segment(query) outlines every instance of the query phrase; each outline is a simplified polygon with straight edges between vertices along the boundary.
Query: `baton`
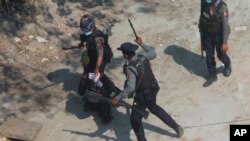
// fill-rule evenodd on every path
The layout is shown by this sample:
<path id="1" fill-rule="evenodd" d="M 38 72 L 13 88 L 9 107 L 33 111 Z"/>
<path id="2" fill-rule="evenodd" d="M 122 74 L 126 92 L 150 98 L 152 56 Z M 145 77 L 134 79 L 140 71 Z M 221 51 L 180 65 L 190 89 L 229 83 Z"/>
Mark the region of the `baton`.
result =
<path id="1" fill-rule="evenodd" d="M 138 37 L 132 23 L 129 18 L 128 20 L 130 25 L 133 31 L 136 38 Z"/>

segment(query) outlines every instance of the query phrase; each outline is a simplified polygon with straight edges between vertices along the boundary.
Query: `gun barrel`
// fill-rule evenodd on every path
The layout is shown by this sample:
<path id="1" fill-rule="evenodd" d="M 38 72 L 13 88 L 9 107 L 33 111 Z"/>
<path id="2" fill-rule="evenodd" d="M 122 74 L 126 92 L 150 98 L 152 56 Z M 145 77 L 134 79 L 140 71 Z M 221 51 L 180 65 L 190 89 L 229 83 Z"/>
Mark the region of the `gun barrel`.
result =
<path id="1" fill-rule="evenodd" d="M 64 50 L 74 49 L 79 48 L 81 47 L 76 46 L 78 47 L 75 46 L 73 46 L 68 48 L 66 47 L 61 48 Z"/>

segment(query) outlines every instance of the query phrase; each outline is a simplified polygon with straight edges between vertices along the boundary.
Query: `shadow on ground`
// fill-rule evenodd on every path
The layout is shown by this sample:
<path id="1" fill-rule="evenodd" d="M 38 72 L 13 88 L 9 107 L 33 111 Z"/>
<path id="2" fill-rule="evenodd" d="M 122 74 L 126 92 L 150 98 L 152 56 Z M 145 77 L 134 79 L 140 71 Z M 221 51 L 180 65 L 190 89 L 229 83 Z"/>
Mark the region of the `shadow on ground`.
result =
<path id="1" fill-rule="evenodd" d="M 57 70 L 48 74 L 47 77 L 47 79 L 54 83 L 63 83 L 63 90 L 67 92 L 72 91 L 77 92 L 78 85 L 80 81 L 81 77 L 81 74 L 73 72 L 72 72 L 68 69 L 61 69 Z"/>
<path id="2" fill-rule="evenodd" d="M 45 78 L 39 74 L 34 74 L 25 75 L 22 69 L 19 69 L 21 68 L 10 65 L 6 65 L 2 64 L 1 66 L 0 64 L 0 71 L 3 77 L 0 78 L 0 110 L 1 108 L 0 116 L 3 116 L 9 113 L 14 113 L 19 114 L 19 112 L 26 114 L 32 111 L 45 110 L 47 106 L 53 105 L 56 101 L 63 99 L 67 95 L 60 94 L 56 94 L 54 93 L 49 90 L 45 89 L 54 85 L 46 85 L 45 87 L 46 82 L 46 78 Z M 48 111 L 43 111 L 46 112 Z"/>
<path id="3" fill-rule="evenodd" d="M 190 74 L 194 74 L 205 79 L 208 77 L 205 58 L 203 59 L 201 59 L 201 56 L 194 53 L 190 51 L 183 47 L 175 45 L 169 45 L 164 51 L 165 54 L 172 56 L 174 61 L 178 64 L 184 67 Z M 217 70 L 217 74 L 223 72 L 223 68 L 222 67 L 218 67 Z"/>
<path id="4" fill-rule="evenodd" d="M 132 130 L 129 120 L 129 113 L 125 114 L 122 113 L 116 110 L 116 108 L 113 108 L 113 114 L 114 118 L 111 122 L 110 124 L 106 125 L 102 124 L 100 119 L 96 113 L 86 113 L 83 109 L 83 102 L 80 102 L 78 98 L 76 97 L 72 97 L 67 100 L 66 105 L 66 111 L 74 115 L 78 118 L 83 120 L 91 116 L 95 116 L 93 117 L 95 124 L 96 122 L 97 130 L 93 132 L 88 132 L 78 131 L 67 129 L 63 129 L 63 131 L 78 135 L 87 136 L 91 138 L 99 138 L 106 141 L 132 141 L 129 136 L 130 136 L 130 130 Z M 151 124 L 147 123 L 143 123 L 145 129 L 149 130 L 151 132 L 155 132 L 159 134 L 168 136 L 172 137 L 176 137 L 175 133 L 171 133 L 172 131 L 171 132 L 160 128 Z M 115 137 L 111 137 L 105 134 L 108 130 L 115 134 Z M 131 133 L 134 134 L 133 130 Z"/>
<path id="5" fill-rule="evenodd" d="M 102 140 L 111 141 L 122 141 L 120 140 L 129 141 L 133 141 L 129 138 L 129 134 L 131 127 L 126 125 L 129 125 L 128 120 L 124 118 L 128 118 L 128 116 L 123 114 L 119 112 L 114 108 L 113 109 L 113 114 L 114 118 L 112 122 L 111 120 L 111 123 L 107 125 L 102 124 L 101 120 L 98 116 L 97 113 L 89 112 L 85 112 L 83 109 L 83 102 L 80 102 L 78 98 L 74 97 L 72 97 L 68 99 L 66 103 L 66 111 L 74 115 L 78 118 L 83 120 L 91 116 L 93 116 L 94 122 L 96 123 L 97 129 L 96 131 L 90 133 L 86 132 L 79 131 L 75 131 L 68 129 L 63 129 L 63 131 L 70 132 L 71 134 L 75 134 L 79 135 L 88 136 L 92 138 L 101 138 Z M 104 133 L 108 131 L 110 130 L 114 133 L 117 138 L 117 139 L 104 134 Z"/>

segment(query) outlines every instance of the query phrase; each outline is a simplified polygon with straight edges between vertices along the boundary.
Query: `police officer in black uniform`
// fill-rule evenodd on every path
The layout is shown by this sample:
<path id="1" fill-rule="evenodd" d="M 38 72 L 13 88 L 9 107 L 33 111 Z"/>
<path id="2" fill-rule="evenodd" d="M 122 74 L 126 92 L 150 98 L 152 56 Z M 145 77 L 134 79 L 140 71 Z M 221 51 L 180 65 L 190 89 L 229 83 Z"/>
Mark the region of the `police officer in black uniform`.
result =
<path id="1" fill-rule="evenodd" d="M 180 137 L 183 135 L 184 131 L 182 127 L 175 122 L 172 118 L 166 111 L 156 104 L 156 97 L 159 90 L 158 83 L 152 71 L 149 60 L 155 59 L 156 54 L 153 48 L 148 46 L 143 43 L 140 37 L 137 37 L 135 41 L 139 45 L 143 48 L 145 52 L 137 55 L 136 56 L 135 52 L 138 48 L 138 46 L 129 42 L 122 44 L 118 50 L 122 51 L 124 57 L 128 62 L 126 69 L 126 78 L 127 76 L 125 87 L 123 91 L 119 95 L 112 99 L 112 104 L 116 104 L 120 99 L 125 98 L 135 92 L 134 96 L 134 102 L 133 107 L 134 105 L 137 109 L 144 110 L 149 109 L 151 113 L 152 113 L 162 120 L 166 124 L 172 128 L 177 132 L 177 136 Z M 133 110 L 130 117 L 130 122 L 133 129 L 137 137 L 138 141 L 146 141 L 146 140 L 142 123 L 142 115 Z"/>
<path id="2" fill-rule="evenodd" d="M 232 70 L 231 67 L 231 63 L 230 59 L 226 53 L 228 49 L 228 39 L 230 32 L 230 28 L 228 22 L 229 17 L 228 16 L 228 9 L 226 3 L 221 0 L 201 0 L 201 13 L 199 23 L 199 27 L 201 38 L 202 46 L 206 53 L 206 61 L 209 74 L 209 78 L 207 80 L 202 86 L 207 87 L 217 80 L 216 68 L 216 64 L 214 56 L 215 51 L 216 49 L 218 60 L 222 61 L 225 66 L 224 72 L 223 73 L 226 77 L 230 76 Z"/>
<path id="3" fill-rule="evenodd" d="M 105 42 L 104 33 L 99 30 L 95 25 L 95 21 L 93 16 L 89 15 L 85 15 L 81 17 L 80 24 L 80 28 L 82 32 L 81 36 L 80 34 L 80 39 L 81 41 L 79 45 L 86 53 L 86 56 L 82 56 L 84 57 L 88 57 L 88 59 L 84 58 L 82 58 L 87 60 L 81 60 L 83 61 L 84 71 L 85 74 L 90 73 L 94 73 L 97 75 L 101 75 L 105 72 L 104 71 L 106 64 L 106 62 L 104 58 L 104 54 Z"/>
<path id="4" fill-rule="evenodd" d="M 80 28 L 82 32 L 80 36 L 81 43 L 80 41 L 79 46 L 83 51 L 83 53 L 81 59 L 82 64 L 84 68 L 84 73 L 83 77 L 80 82 L 78 89 L 78 92 L 82 95 L 84 95 L 80 93 L 85 93 L 86 88 L 87 89 L 96 92 L 98 92 L 103 89 L 97 87 L 96 83 L 98 82 L 97 79 L 93 79 L 93 81 L 97 81 L 96 82 L 90 83 L 88 79 L 89 73 L 93 73 L 95 78 L 96 77 L 100 78 L 101 82 L 105 82 L 107 78 L 104 75 L 105 65 L 106 67 L 107 62 L 105 54 L 105 50 L 106 50 L 108 44 L 106 40 L 105 34 L 98 29 L 95 25 L 95 21 L 93 16 L 87 14 L 87 15 L 82 16 L 80 20 Z M 113 118 L 111 115 L 111 104 L 107 102 L 92 102 L 98 100 L 94 100 L 90 101 L 88 98 L 85 100 L 84 107 L 85 111 L 95 111 L 99 112 L 99 116 L 103 118 L 102 121 L 104 123 L 109 123 Z M 103 87 L 106 87 L 107 84 L 104 84 Z M 86 83 L 90 84 L 87 86 L 86 87 Z"/>

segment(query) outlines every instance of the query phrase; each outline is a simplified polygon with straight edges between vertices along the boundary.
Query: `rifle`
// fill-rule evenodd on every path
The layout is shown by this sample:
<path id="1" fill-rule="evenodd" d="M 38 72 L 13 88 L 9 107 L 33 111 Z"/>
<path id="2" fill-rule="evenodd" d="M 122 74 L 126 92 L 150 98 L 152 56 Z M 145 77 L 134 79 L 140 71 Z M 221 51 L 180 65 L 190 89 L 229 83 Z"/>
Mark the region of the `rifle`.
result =
<path id="1" fill-rule="evenodd" d="M 134 107 L 125 101 L 124 100 L 120 100 L 117 104 L 118 105 L 126 107 L 130 109 L 134 110 L 140 114 L 146 119 L 148 118 L 149 112 L 145 110 L 144 112 L 144 110 L 140 110 Z M 111 98 L 103 97 L 102 94 L 98 94 L 94 92 L 88 91 L 87 89 L 86 94 L 87 95 L 98 98 L 99 100 L 111 103 L 112 99 Z"/>
<path id="2" fill-rule="evenodd" d="M 133 31 L 136 38 L 138 37 L 132 23 L 129 18 L 128 20 Z"/>
<path id="3" fill-rule="evenodd" d="M 67 48 L 69 47 L 64 47 L 61 49 L 66 50 L 73 49 L 80 48 L 80 46 L 70 46 L 72 47 Z"/>

